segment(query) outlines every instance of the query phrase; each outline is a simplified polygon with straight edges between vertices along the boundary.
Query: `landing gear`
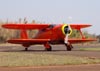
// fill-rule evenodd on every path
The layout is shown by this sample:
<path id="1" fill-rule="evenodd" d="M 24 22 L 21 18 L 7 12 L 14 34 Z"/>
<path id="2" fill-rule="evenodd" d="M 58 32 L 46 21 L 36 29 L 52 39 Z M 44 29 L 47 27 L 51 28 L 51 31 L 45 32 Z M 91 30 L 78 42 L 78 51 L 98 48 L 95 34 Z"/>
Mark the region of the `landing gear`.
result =
<path id="1" fill-rule="evenodd" d="M 45 43 L 47 44 L 44 44 L 46 52 L 47 51 L 52 51 L 52 48 L 50 44 L 49 43 Z"/>
<path id="2" fill-rule="evenodd" d="M 68 44 L 65 44 L 67 51 L 71 51 L 73 47 L 70 43 L 66 43 Z"/>
<path id="3" fill-rule="evenodd" d="M 28 48 L 26 46 L 25 51 L 28 51 Z"/>
<path id="4" fill-rule="evenodd" d="M 25 46 L 25 51 L 28 51 L 28 49 L 30 45 L 27 45 L 23 44 L 24 48 Z"/>
<path id="5" fill-rule="evenodd" d="M 52 47 L 50 46 L 49 48 L 45 48 L 46 51 L 52 51 Z"/>

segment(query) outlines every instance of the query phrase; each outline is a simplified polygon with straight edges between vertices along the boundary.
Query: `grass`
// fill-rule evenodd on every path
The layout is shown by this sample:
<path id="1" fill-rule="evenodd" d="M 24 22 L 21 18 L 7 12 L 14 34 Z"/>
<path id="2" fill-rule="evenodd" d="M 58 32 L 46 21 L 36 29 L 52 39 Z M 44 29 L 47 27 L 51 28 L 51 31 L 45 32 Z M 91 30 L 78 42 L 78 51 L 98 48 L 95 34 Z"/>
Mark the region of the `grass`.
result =
<path id="1" fill-rule="evenodd" d="M 0 46 L 22 46 L 20 44 L 16 44 L 4 43 L 0 43 Z"/>
<path id="2" fill-rule="evenodd" d="M 100 51 L 100 48 L 95 47 L 97 48 L 93 47 L 95 48 L 80 48 L 81 51 Z"/>
<path id="3" fill-rule="evenodd" d="M 0 52 L 0 66 L 5 66 L 9 67 L 16 66 L 45 66 L 49 65 L 47 66 L 52 65 L 70 65 L 85 64 L 93 64 L 100 63 L 100 59 L 95 59 L 97 58 L 93 59 L 86 57 L 78 57 L 74 56 L 62 55 L 63 56 L 59 55 L 48 54 L 40 53 L 32 53 L 28 52 L 30 53 L 26 52 Z"/>

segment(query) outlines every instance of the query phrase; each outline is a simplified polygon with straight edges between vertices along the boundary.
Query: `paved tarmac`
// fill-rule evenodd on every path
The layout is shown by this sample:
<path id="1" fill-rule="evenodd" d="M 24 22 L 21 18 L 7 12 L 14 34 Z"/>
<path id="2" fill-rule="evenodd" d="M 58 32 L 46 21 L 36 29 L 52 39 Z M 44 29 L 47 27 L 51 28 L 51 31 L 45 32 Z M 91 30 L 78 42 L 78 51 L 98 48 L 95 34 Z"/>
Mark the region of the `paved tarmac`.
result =
<path id="1" fill-rule="evenodd" d="M 63 45 L 55 45 L 51 47 L 53 47 L 53 51 L 49 52 L 44 50 L 44 47 L 39 45 L 37 46 L 31 46 L 27 52 L 32 53 L 35 53 L 33 54 L 38 53 L 44 53 L 48 54 L 61 55 L 68 55 L 79 56 L 93 58 L 100 58 L 100 51 L 96 50 L 98 51 L 80 51 L 80 48 L 100 48 L 100 45 L 74 45 L 75 48 L 71 51 L 66 51 L 66 47 Z M 93 65 L 89 64 L 91 65 L 74 65 L 60 66 L 47 66 L 33 67 L 0 67 L 0 71 L 100 71 L 100 64 L 91 64 Z M 0 52 L 25 52 L 27 51 L 24 51 L 24 48 L 20 46 L 0 46 Z"/>

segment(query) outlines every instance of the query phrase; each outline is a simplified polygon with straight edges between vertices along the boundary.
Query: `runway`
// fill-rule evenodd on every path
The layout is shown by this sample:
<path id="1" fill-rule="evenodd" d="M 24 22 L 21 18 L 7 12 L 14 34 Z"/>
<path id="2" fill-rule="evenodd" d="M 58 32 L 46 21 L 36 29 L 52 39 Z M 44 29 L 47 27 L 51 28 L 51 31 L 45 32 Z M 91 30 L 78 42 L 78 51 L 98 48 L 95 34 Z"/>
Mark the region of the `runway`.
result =
<path id="1" fill-rule="evenodd" d="M 21 46 L 0 46 L 0 52 L 20 52 L 24 53 L 25 52 L 34 54 L 37 53 L 35 54 L 40 53 L 40 54 L 43 53 L 47 54 L 60 55 L 68 55 L 75 56 L 84 57 L 88 57 L 92 59 L 96 58 L 100 58 L 100 52 L 99 50 L 93 51 L 83 51 L 79 49 L 82 48 L 100 48 L 100 45 L 87 45 L 89 46 L 85 45 L 74 45 L 74 49 L 71 51 L 66 51 L 66 47 L 63 45 L 55 45 L 51 46 L 53 47 L 52 51 L 46 51 L 44 50 L 44 46 L 38 45 L 36 46 L 31 46 L 29 49 L 29 51 L 24 51 L 24 48 Z M 33 67 L 0 67 L 0 71 L 34 71 L 32 70 L 37 71 L 99 71 L 100 69 L 100 64 L 91 64 L 93 65 L 89 64 L 91 65 L 74 65 L 60 66 L 47 66 Z"/>
<path id="2" fill-rule="evenodd" d="M 100 48 L 100 45 L 87 45 L 89 46 L 83 45 L 74 45 L 74 47 L 72 51 L 66 51 L 66 47 L 63 45 L 53 45 L 52 47 L 52 51 L 45 51 L 45 50 L 44 46 L 40 45 L 36 45 L 38 46 L 31 46 L 28 51 L 24 51 L 24 47 L 20 46 L 0 46 L 0 52 L 26 52 L 34 54 L 37 53 L 43 53 L 48 54 L 61 55 L 67 55 L 80 56 L 94 58 L 100 58 L 100 51 L 99 50 L 95 51 L 83 51 L 79 49 L 82 48 Z"/>

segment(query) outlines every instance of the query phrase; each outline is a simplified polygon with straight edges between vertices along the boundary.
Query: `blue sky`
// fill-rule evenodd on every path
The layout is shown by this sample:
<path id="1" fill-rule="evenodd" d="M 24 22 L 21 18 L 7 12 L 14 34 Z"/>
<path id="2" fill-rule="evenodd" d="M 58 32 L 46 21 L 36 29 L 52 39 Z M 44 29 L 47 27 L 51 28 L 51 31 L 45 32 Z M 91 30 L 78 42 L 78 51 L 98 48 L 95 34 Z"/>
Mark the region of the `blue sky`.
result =
<path id="1" fill-rule="evenodd" d="M 87 29 L 85 30 L 87 30 L 91 33 L 94 34 L 98 34 L 96 35 L 100 34 L 99 29 L 100 31 L 100 17 L 99 19 L 100 15 L 100 0 L 0 0 L 0 20 L 6 21 L 8 19 L 10 21 L 18 21 L 19 17 L 23 19 L 25 16 L 30 23 L 33 19 L 34 20 L 47 23 L 80 23 L 78 24 L 84 23 L 88 23 L 94 25 L 91 28 Z"/>

